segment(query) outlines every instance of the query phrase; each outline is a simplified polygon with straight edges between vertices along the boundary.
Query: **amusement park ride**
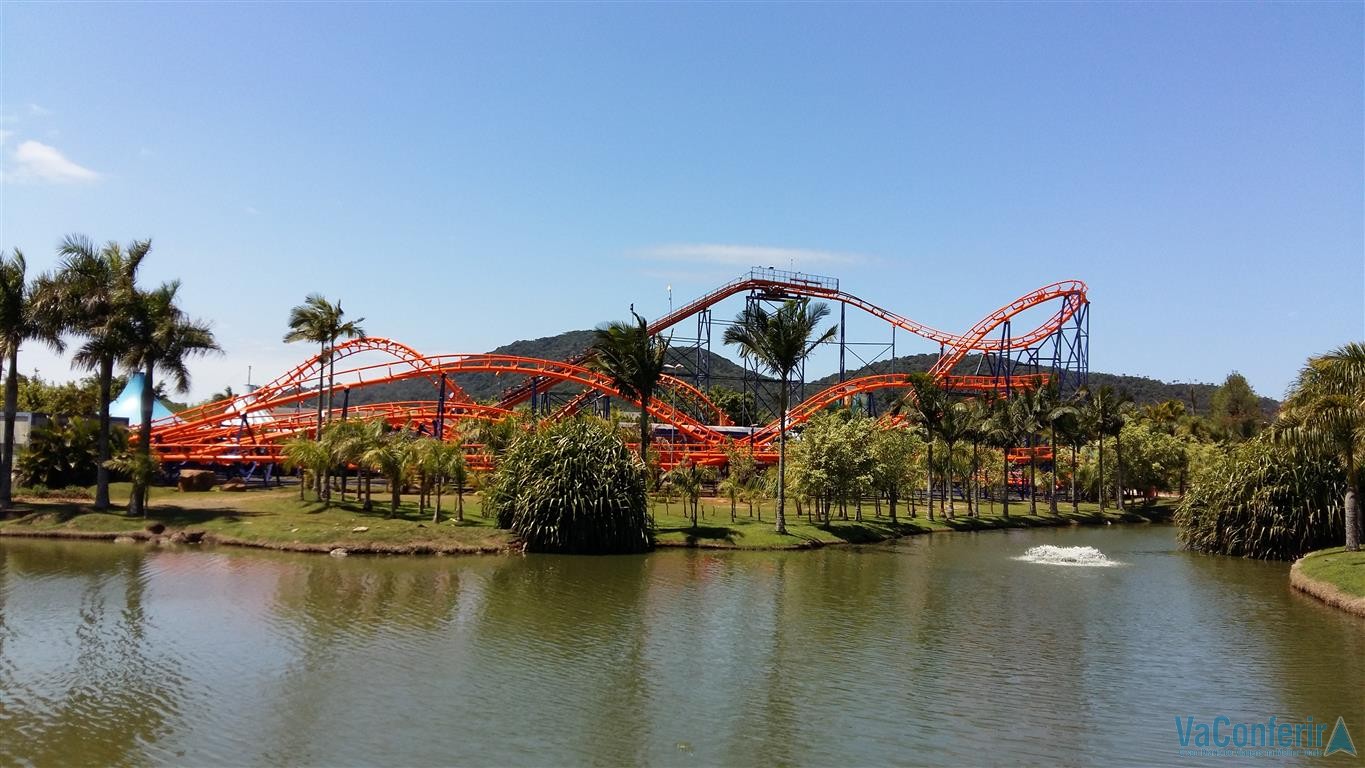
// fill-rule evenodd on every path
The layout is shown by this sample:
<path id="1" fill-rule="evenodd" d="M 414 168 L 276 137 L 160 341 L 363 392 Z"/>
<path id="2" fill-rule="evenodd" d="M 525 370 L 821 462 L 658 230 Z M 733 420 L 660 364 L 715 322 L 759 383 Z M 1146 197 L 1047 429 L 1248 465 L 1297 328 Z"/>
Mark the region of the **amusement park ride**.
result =
<path id="1" fill-rule="evenodd" d="M 474 420 L 501 420 L 520 407 L 545 418 L 563 418 L 604 398 L 617 398 L 638 408 L 639 404 L 621 396 L 607 377 L 590 369 L 588 351 L 561 361 L 497 354 L 424 355 L 388 338 L 368 337 L 337 344 L 330 361 L 320 354 L 250 393 L 199 406 L 153 422 L 152 448 L 167 466 L 230 466 L 246 472 L 279 464 L 284 442 L 316 431 L 318 397 L 326 398 L 328 381 L 334 382 L 331 419 L 383 419 L 396 428 L 408 428 L 449 440 L 462 438 L 472 467 L 487 467 L 490 461 L 468 428 Z M 1054 283 L 1030 292 L 996 310 L 960 334 L 947 333 L 903 317 L 841 290 L 837 279 L 769 268 L 756 268 L 648 325 L 652 335 L 681 327 L 684 320 L 696 318 L 697 336 L 686 340 L 697 357 L 688 376 L 665 376 L 662 394 L 652 400 L 647 414 L 655 426 L 661 462 L 667 468 L 686 459 L 700 464 L 723 464 L 727 445 L 752 451 L 759 462 L 774 462 L 778 424 L 733 425 L 707 395 L 713 379 L 710 371 L 711 307 L 740 294 L 747 303 L 780 302 L 795 298 L 838 303 L 839 325 L 839 382 L 805 398 L 803 370 L 794 383 L 788 430 L 797 429 L 815 413 L 859 395 L 909 387 L 910 374 L 886 373 L 846 377 L 845 361 L 851 347 L 843 332 L 849 307 L 892 326 L 892 356 L 897 329 L 939 344 L 939 356 L 928 372 L 944 389 L 964 393 L 1008 395 L 1012 390 L 1035 388 L 1053 379 L 1065 393 L 1084 385 L 1088 372 L 1089 310 L 1085 283 L 1073 280 Z M 351 404 L 352 391 L 410 379 L 428 379 L 436 396 L 433 400 Z M 495 404 L 476 403 L 456 382 L 456 376 L 485 372 L 516 380 Z M 1033 329 L 1012 328 L 1012 321 L 1031 309 L 1056 305 Z M 757 369 L 747 364 L 742 388 L 758 393 L 764 380 Z M 552 406 L 551 392 L 562 385 L 582 390 Z M 359 355 L 382 362 L 345 362 Z"/>

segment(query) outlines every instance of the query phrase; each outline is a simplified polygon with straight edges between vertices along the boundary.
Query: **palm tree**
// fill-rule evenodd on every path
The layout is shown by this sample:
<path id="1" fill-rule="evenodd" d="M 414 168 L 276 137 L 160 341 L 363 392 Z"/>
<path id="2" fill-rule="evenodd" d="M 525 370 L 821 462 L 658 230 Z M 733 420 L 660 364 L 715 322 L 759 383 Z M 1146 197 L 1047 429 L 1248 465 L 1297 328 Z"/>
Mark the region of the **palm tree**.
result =
<path id="1" fill-rule="evenodd" d="M 756 360 L 779 377 L 779 460 L 777 482 L 777 509 L 775 530 L 781 534 L 786 533 L 785 516 L 785 479 L 787 415 L 791 374 L 816 346 L 831 339 L 838 328 L 833 325 L 821 333 L 816 329 L 829 312 L 829 307 L 822 303 L 812 305 L 808 300 L 786 300 L 776 311 L 770 312 L 759 302 L 750 303 L 737 317 L 733 325 L 726 329 L 723 343 L 736 345 L 743 358 Z"/>
<path id="2" fill-rule="evenodd" d="M 22 252 L 15 248 L 10 258 L 0 254 L 0 343 L 8 369 L 5 382 L 3 448 L 0 452 L 0 510 L 8 509 L 12 502 L 12 473 L 14 456 L 13 447 L 18 394 L 17 360 L 19 348 L 27 340 L 41 341 L 60 353 L 64 348 L 61 338 L 62 325 L 60 315 L 46 299 L 53 289 L 51 277 L 42 276 L 30 282 L 26 276 L 26 262 Z"/>
<path id="3" fill-rule="evenodd" d="M 634 322 L 613 322 L 594 331 L 593 354 L 588 366 L 612 379 L 613 385 L 622 396 L 638 401 L 641 409 L 639 425 L 640 433 L 639 453 L 642 463 L 648 465 L 648 446 L 650 434 L 649 406 L 664 370 L 670 340 L 649 334 L 647 320 L 632 310 Z"/>
<path id="4" fill-rule="evenodd" d="M 1049 512 L 1054 517 L 1059 515 L 1056 498 L 1057 454 L 1059 424 L 1064 432 L 1069 420 L 1074 419 L 1079 413 L 1075 406 L 1061 398 L 1055 382 L 1050 382 L 1048 386 L 1040 390 L 1042 409 L 1042 421 L 1049 429 L 1049 443 L 1051 447 L 1053 469 L 1052 474 L 1053 480 L 1049 492 Z M 1073 453 L 1073 484 L 1074 482 L 1074 451 Z M 1073 504 L 1074 502 L 1074 485 L 1073 487 Z"/>
<path id="5" fill-rule="evenodd" d="M 401 499 L 401 493 L 405 482 L 411 471 L 414 461 L 414 452 L 410 434 L 404 431 L 389 434 L 363 454 L 361 461 L 368 467 L 384 477 L 389 487 L 391 499 L 389 517 L 396 515 Z"/>
<path id="6" fill-rule="evenodd" d="M 317 416 L 315 439 L 321 440 L 324 417 L 324 376 L 330 372 L 329 384 L 326 389 L 326 406 L 329 419 L 332 406 L 332 392 L 334 381 L 334 359 L 331 353 L 337 340 L 343 337 L 352 338 L 365 336 L 365 330 L 359 325 L 365 318 L 344 322 L 344 312 L 339 301 L 333 304 L 320 294 L 308 294 L 304 303 L 291 308 L 288 323 L 290 330 L 283 338 L 283 342 L 309 341 L 320 345 L 318 383 Z M 319 496 L 325 493 L 325 476 L 319 476 L 317 480 Z"/>
<path id="7" fill-rule="evenodd" d="M 331 453 L 325 444 L 301 434 L 283 445 L 284 462 L 286 469 L 300 468 L 315 476 L 324 471 L 331 461 Z M 301 479 L 299 486 L 299 501 L 305 500 L 305 491 L 309 484 Z"/>
<path id="8" fill-rule="evenodd" d="M 134 300 L 130 306 L 128 343 L 121 357 L 121 364 L 129 374 L 140 371 L 145 375 L 141 396 L 141 417 L 137 450 L 144 463 L 150 464 L 152 416 L 155 399 L 154 375 L 158 369 L 168 376 L 178 392 L 188 392 L 190 376 L 187 366 L 188 358 L 221 351 L 208 324 L 190 319 L 176 304 L 180 282 L 171 281 L 150 292 L 134 291 Z M 144 514 L 148 490 L 147 483 L 135 484 L 130 503 L 129 514 Z"/>
<path id="9" fill-rule="evenodd" d="M 986 442 L 1002 450 L 1003 471 L 1002 482 L 1002 515 L 1007 519 L 1010 515 L 1010 484 L 1011 464 L 1009 458 L 1009 451 L 1018 444 L 1020 431 L 1017 421 L 1016 410 L 1011 399 L 1006 397 L 992 401 L 991 414 L 985 430 Z"/>
<path id="10" fill-rule="evenodd" d="M 109 410 L 114 366 L 128 345 L 130 306 L 134 301 L 137 271 L 151 248 L 151 240 L 133 241 L 125 248 L 112 241 L 97 249 L 91 240 L 81 235 L 68 235 L 58 249 L 63 259 L 50 296 L 51 311 L 66 319 L 70 328 L 84 340 L 73 357 L 73 367 L 95 371 L 98 379 L 100 408 L 99 421 L 97 482 L 95 508 L 102 511 L 109 509 L 110 453 L 111 427 Z"/>
<path id="11" fill-rule="evenodd" d="M 1359 506 L 1360 478 L 1360 457 L 1365 451 L 1365 343 L 1351 342 L 1326 354 L 1309 360 L 1296 379 L 1274 431 L 1277 438 L 1289 440 L 1304 446 L 1335 454 L 1346 471 L 1346 490 L 1343 502 L 1345 513 L 1345 550 L 1359 551 L 1362 530 Z"/>
<path id="12" fill-rule="evenodd" d="M 978 397 L 969 400 L 964 403 L 966 422 L 966 439 L 970 441 L 972 449 L 970 468 L 968 507 L 969 516 L 980 517 L 980 507 L 981 503 L 978 476 L 980 467 L 979 450 L 981 443 L 989 441 L 992 411 L 988 402 L 982 398 Z"/>
<path id="13" fill-rule="evenodd" d="M 323 421 L 324 402 L 323 398 L 324 378 L 330 372 L 334 379 L 334 362 L 331 353 L 338 338 L 364 338 L 366 332 L 359 324 L 364 322 L 364 318 L 343 322 L 344 314 L 340 301 L 334 304 L 319 294 L 308 294 L 304 303 L 291 308 L 288 324 L 290 330 L 283 338 L 283 342 L 309 341 L 320 345 L 320 364 L 318 390 L 317 423 L 317 435 L 320 440 Z M 326 406 L 330 414 L 332 394 L 332 386 L 328 385 L 326 392 Z"/>
<path id="14" fill-rule="evenodd" d="M 962 402 L 951 403 L 945 410 L 939 428 L 939 436 L 945 444 L 947 456 L 946 473 L 946 491 L 948 506 L 946 519 L 956 518 L 955 497 L 953 487 L 954 450 L 956 445 L 964 439 L 970 439 L 972 426 L 970 409 Z"/>
<path id="15" fill-rule="evenodd" d="M 1036 458 L 1035 443 L 1037 434 L 1042 428 L 1047 405 L 1041 389 L 1021 391 L 1012 401 L 1013 411 L 1012 417 L 1016 431 L 1016 437 L 1022 440 L 1029 450 L 1029 488 L 1030 514 L 1037 516 L 1036 489 Z"/>
<path id="16" fill-rule="evenodd" d="M 1104 470 L 1104 446 L 1105 438 L 1118 435 L 1123 425 L 1122 405 L 1127 397 L 1118 393 L 1113 388 L 1106 385 L 1089 394 L 1088 400 L 1082 408 L 1082 419 L 1087 432 L 1097 440 L 1098 448 L 1098 501 L 1101 512 L 1106 508 Z M 1119 508 L 1122 509 L 1122 499 L 1119 498 Z M 1120 476 L 1118 487 L 1122 487 Z"/>
<path id="17" fill-rule="evenodd" d="M 906 412 L 907 418 L 921 430 L 927 447 L 926 466 L 926 480 L 928 519 L 933 520 L 934 457 L 933 452 L 934 441 L 939 437 L 944 419 L 950 404 L 947 394 L 932 377 L 924 373 L 915 373 L 910 375 L 910 390 L 896 407 Z"/>

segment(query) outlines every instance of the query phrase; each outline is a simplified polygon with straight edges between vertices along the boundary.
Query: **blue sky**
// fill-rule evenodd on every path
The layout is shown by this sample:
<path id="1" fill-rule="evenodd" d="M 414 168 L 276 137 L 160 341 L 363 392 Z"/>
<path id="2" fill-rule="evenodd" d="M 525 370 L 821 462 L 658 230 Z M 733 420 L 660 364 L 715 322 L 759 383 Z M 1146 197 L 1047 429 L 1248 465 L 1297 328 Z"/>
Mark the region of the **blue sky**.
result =
<path id="1" fill-rule="evenodd" d="M 0 3 L 0 248 L 20 247 L 37 269 L 55 263 L 54 246 L 69 231 L 104 239 L 154 238 L 146 280 L 183 278 L 186 308 L 213 322 L 228 355 L 195 364 L 194 396 L 279 373 L 306 354 L 280 342 L 288 308 L 313 290 L 341 300 L 370 330 L 430 352 L 474 351 L 622 317 L 631 301 L 649 317 L 667 311 L 667 284 L 681 302 L 760 262 L 839 276 L 845 289 L 927 324 L 958 331 L 1012 298 L 1057 279 L 1082 278 L 1092 287 L 1092 369 L 1212 382 L 1238 368 L 1261 393 L 1279 397 L 1306 356 L 1365 335 L 1365 13 L 1362 4 L 735 5 L 33 4 Z M 20 368 L 65 379 L 67 364 L 39 348 L 24 351 Z M 887 331 L 850 322 L 851 336 L 883 340 Z M 932 351 L 899 338 L 897 352 Z"/>

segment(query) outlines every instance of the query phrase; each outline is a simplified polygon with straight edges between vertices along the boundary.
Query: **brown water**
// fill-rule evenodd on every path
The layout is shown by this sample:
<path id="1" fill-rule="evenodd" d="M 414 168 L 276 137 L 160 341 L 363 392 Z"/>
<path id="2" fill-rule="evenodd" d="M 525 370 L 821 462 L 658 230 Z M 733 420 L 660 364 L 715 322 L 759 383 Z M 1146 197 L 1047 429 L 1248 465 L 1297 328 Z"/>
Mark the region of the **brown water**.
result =
<path id="1" fill-rule="evenodd" d="M 223 549 L 150 550 L 138 545 L 0 540 L 0 765 L 139 764 L 245 765 L 627 764 L 706 765 L 1039 764 L 1283 764 L 1283 759 L 1192 758 L 1179 754 L 1175 716 L 1345 720 L 1365 748 L 1365 621 L 1340 614 L 1288 589 L 1287 566 L 1183 554 L 1167 526 L 925 536 L 887 547 L 783 553 L 662 552 L 640 557 L 335 558 Z M 1038 544 L 1095 546 L 1121 565 L 1097 569 L 1041 564 L 1014 559 Z"/>

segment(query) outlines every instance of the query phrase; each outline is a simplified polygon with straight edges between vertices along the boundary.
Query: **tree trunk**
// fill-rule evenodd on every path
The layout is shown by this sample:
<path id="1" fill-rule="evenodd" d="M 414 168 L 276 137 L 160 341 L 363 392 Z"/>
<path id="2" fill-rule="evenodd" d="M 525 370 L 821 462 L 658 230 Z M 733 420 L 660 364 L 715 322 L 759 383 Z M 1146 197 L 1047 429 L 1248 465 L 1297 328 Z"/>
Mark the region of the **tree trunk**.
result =
<path id="1" fill-rule="evenodd" d="M 779 463 L 777 489 L 776 532 L 780 534 L 786 534 L 785 513 L 785 461 L 787 406 L 788 402 L 788 382 L 789 372 L 784 372 L 781 378 L 779 398 L 779 408 L 780 412 L 779 425 Z"/>
<path id="2" fill-rule="evenodd" d="M 933 492 L 934 488 L 933 467 L 933 447 L 932 436 L 927 444 L 927 460 L 926 464 L 927 474 L 927 482 L 926 486 L 928 517 L 930 521 L 934 521 Z"/>
<path id="3" fill-rule="evenodd" d="M 1078 461 L 1077 454 L 1077 445 L 1074 441 L 1071 446 L 1071 497 L 1073 513 L 1079 513 L 1079 506 L 1077 480 Z"/>
<path id="4" fill-rule="evenodd" d="M 1008 446 L 1002 449 L 1004 457 L 1003 469 L 1004 468 L 1002 501 L 1003 505 L 1003 517 L 1008 518 L 1010 514 L 1009 482 L 1010 478 L 1010 464 L 1008 456 Z"/>
<path id="5" fill-rule="evenodd" d="M 155 396 L 153 379 L 154 367 L 153 363 L 146 363 L 144 370 L 143 390 L 140 394 L 140 414 L 141 422 L 138 429 L 138 453 L 149 467 L 151 448 L 151 422 Z M 142 476 L 139 472 L 134 481 L 130 497 L 129 514 L 146 517 L 146 498 L 149 491 L 150 476 Z"/>
<path id="6" fill-rule="evenodd" d="M 1345 497 L 1345 551 L 1358 551 L 1360 547 L 1360 532 L 1359 505 L 1355 482 L 1348 480 L 1348 485 Z"/>
<path id="7" fill-rule="evenodd" d="M 1057 477 L 1057 467 L 1058 465 L 1056 453 L 1056 433 L 1055 422 L 1051 427 L 1051 434 L 1050 441 L 1052 456 L 1052 481 L 1049 488 L 1049 504 L 1050 514 L 1055 517 L 1059 516 L 1058 508 L 1056 499 Z"/>
<path id="8" fill-rule="evenodd" d="M 894 487 L 888 491 L 889 515 L 891 522 L 895 523 L 897 519 L 897 493 Z"/>
<path id="9" fill-rule="evenodd" d="M 1097 484 L 1098 488 L 1098 502 L 1100 511 L 1102 512 L 1106 509 L 1105 500 L 1105 485 L 1104 464 L 1103 459 L 1104 455 L 1103 444 L 1104 440 L 1102 434 L 1098 440 L 1098 471 L 1099 475 Z"/>
<path id="10" fill-rule="evenodd" d="M 1034 443 L 1034 436 L 1030 435 L 1027 441 L 1027 446 L 1029 450 L 1029 485 L 1030 515 L 1037 516 L 1036 492 L 1036 447 Z"/>
<path id="11" fill-rule="evenodd" d="M 648 467 L 648 446 L 650 435 L 650 423 L 647 408 L 651 399 L 649 396 L 641 396 L 641 409 L 639 421 L 640 437 L 640 457 L 643 466 Z"/>
<path id="12" fill-rule="evenodd" d="M 109 492 L 110 472 L 107 463 L 111 457 L 110 452 L 111 427 L 110 410 L 113 364 L 113 358 L 100 359 L 99 379 L 100 397 L 100 407 L 98 433 L 97 483 L 95 505 L 97 511 L 107 511 L 110 506 Z"/>
<path id="13" fill-rule="evenodd" d="M 317 397 L 317 410 L 315 439 L 320 442 L 322 438 L 325 375 L 327 370 L 328 348 L 325 340 L 321 345 L 319 360 L 319 367 Z M 323 498 L 324 488 L 324 479 L 320 473 L 314 478 L 315 484 L 315 491 L 319 499 Z"/>
<path id="14" fill-rule="evenodd" d="M 8 369 L 5 381 L 3 451 L 0 455 L 0 509 L 8 510 L 12 503 L 12 483 L 15 423 L 17 407 L 17 359 L 18 343 L 9 345 L 8 356 Z"/>
<path id="15" fill-rule="evenodd" d="M 402 486 L 400 481 L 390 478 L 389 482 L 391 495 L 391 507 L 389 517 L 391 518 L 396 515 L 401 499 Z"/>
<path id="16" fill-rule="evenodd" d="M 439 475 L 435 482 L 433 491 L 435 496 L 434 505 L 434 513 L 432 523 L 439 523 L 442 509 L 442 503 L 443 479 Z"/>
<path id="17" fill-rule="evenodd" d="M 953 452 L 954 444 L 947 444 L 947 454 L 948 460 L 947 469 L 945 473 L 945 493 L 947 497 L 948 508 L 947 513 L 947 519 L 956 519 L 956 514 L 955 497 L 953 479 Z"/>
<path id="18" fill-rule="evenodd" d="M 1119 512 L 1124 512 L 1124 487 L 1122 473 L 1121 436 L 1116 433 L 1116 454 L 1115 458 L 1116 464 L 1116 498 Z"/>

